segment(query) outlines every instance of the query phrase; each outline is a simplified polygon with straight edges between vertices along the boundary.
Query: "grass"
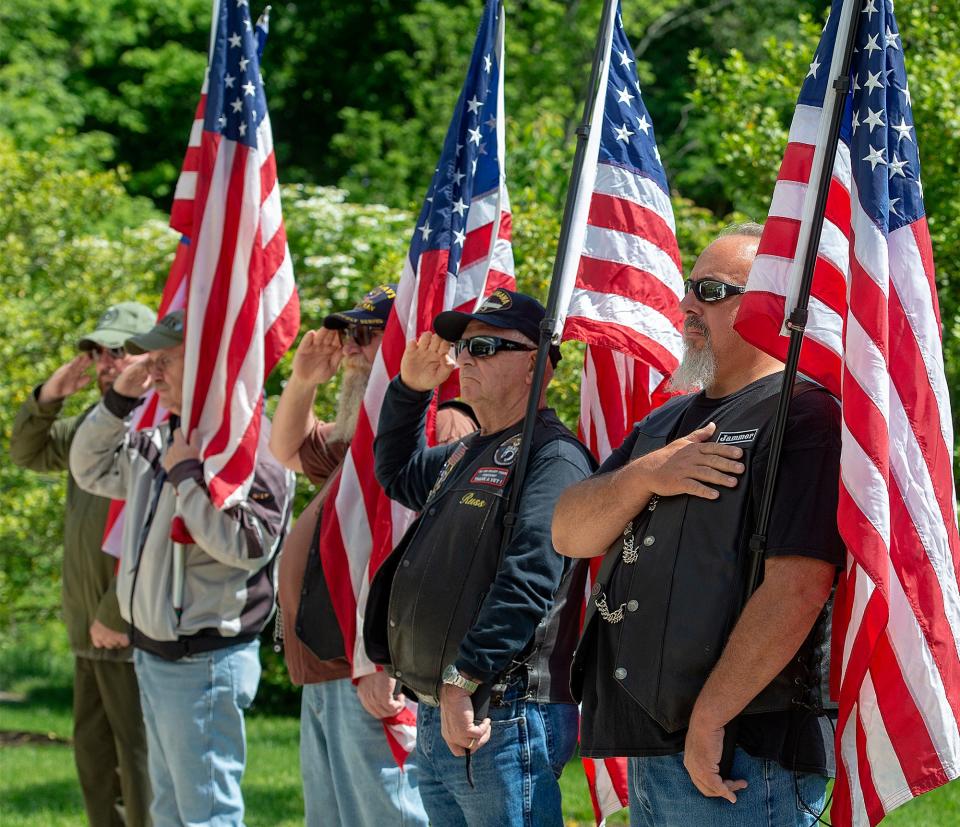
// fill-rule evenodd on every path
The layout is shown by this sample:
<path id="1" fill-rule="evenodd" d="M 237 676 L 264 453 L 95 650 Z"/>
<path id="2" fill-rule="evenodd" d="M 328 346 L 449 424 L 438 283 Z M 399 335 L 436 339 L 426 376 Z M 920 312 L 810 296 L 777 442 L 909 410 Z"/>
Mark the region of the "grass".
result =
<path id="1" fill-rule="evenodd" d="M 69 653 L 53 645 L 28 655 L 23 648 L 0 645 L 0 690 L 6 693 L 0 701 L 0 731 L 24 731 L 46 735 L 53 739 L 46 743 L 0 747 L 0 823 L 5 827 L 71 827 L 83 823 L 83 807 L 68 740 L 72 731 Z M 249 757 L 244 785 L 248 827 L 293 827 L 304 824 L 298 752 L 299 721 L 296 716 L 254 709 L 248 716 Z M 952 827 L 960 823 L 960 781 L 923 796 L 896 811 L 883 822 L 894 827 Z M 578 760 L 570 762 L 561 779 L 566 827 L 593 825 L 592 811 L 585 779 Z M 626 811 L 607 819 L 609 825 L 627 824 Z"/>

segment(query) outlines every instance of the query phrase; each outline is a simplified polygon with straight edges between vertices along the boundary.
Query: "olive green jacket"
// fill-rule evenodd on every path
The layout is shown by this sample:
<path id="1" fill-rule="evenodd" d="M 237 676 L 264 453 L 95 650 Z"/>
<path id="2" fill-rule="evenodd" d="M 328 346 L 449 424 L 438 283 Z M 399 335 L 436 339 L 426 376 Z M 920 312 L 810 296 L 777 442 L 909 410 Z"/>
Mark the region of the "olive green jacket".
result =
<path id="1" fill-rule="evenodd" d="M 129 628 L 120 615 L 115 586 L 115 559 L 102 551 L 101 546 L 110 500 L 84 492 L 68 472 L 64 525 L 64 546 L 62 576 L 62 610 L 71 648 L 76 656 L 108 660 L 130 660 L 131 649 L 111 650 L 93 647 L 88 630 L 95 619 L 114 630 L 126 632 Z M 59 418 L 62 402 L 38 404 L 38 387 L 21 406 L 13 426 L 10 449 L 11 458 L 18 466 L 40 472 L 68 471 L 69 449 L 77 429 L 91 409 L 71 418 Z"/>

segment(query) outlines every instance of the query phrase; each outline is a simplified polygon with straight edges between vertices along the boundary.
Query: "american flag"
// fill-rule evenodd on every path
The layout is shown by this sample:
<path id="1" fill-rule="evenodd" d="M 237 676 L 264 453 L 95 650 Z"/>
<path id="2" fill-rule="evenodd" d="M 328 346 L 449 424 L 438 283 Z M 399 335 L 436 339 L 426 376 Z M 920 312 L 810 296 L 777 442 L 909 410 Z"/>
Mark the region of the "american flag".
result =
<path id="1" fill-rule="evenodd" d="M 207 94 L 208 78 L 206 72 L 184 160 L 175 191 L 170 224 L 175 228 L 189 227 L 192 222 L 203 125 Z M 161 319 L 169 313 L 185 307 L 187 279 L 190 261 L 190 238 L 186 235 L 181 235 L 161 298 L 156 318 Z M 124 500 L 112 500 L 105 525 L 102 550 L 117 558 L 121 557 L 124 507 Z M 166 418 L 167 411 L 159 405 L 157 395 L 151 390 L 131 422 L 131 430 L 140 430 L 154 427 Z M 269 5 L 254 26 L 258 60 L 262 55 L 269 29 Z"/>
<path id="2" fill-rule="evenodd" d="M 498 0 L 487 0 L 466 77 L 410 245 L 391 314 L 371 374 L 357 428 L 341 472 L 324 505 L 320 547 L 323 566 L 355 679 L 376 669 L 366 656 L 360 633 L 370 577 L 409 524 L 413 514 L 388 500 L 374 477 L 373 440 L 385 391 L 391 378 L 397 375 L 406 341 L 431 328 L 434 317 L 442 310 L 472 308 L 497 287 L 514 288 L 513 258 L 510 240 L 511 217 L 504 176 L 503 69 L 503 10 Z M 391 742 L 395 755 L 403 757 L 402 744 Z M 396 736 L 387 720 L 388 736 Z M 408 728 L 406 745 L 412 748 Z"/>
<path id="3" fill-rule="evenodd" d="M 178 184 L 171 224 L 191 239 L 186 304 L 184 395 L 182 417 L 185 433 L 199 435 L 205 478 L 212 499 L 218 507 L 229 507 L 242 499 L 253 474 L 261 427 L 263 381 L 295 338 L 299 323 L 299 305 L 281 212 L 279 183 L 255 32 L 246 0 L 220 0 L 214 7 L 210 59 L 201 102 L 202 118 L 195 121 L 191 145 L 199 134 L 196 170 L 186 168 L 192 157 L 190 149 Z M 192 200 L 192 211 L 183 203 Z"/>
<path id="4" fill-rule="evenodd" d="M 810 302 L 810 315 L 799 368 L 841 398 L 843 412 L 839 525 L 848 553 L 835 605 L 832 692 L 840 703 L 836 738 L 837 774 L 831 818 L 835 825 L 874 825 L 899 805 L 960 775 L 960 590 L 956 579 L 960 556 L 952 466 L 952 420 L 942 358 L 940 320 L 930 239 L 923 203 L 919 160 L 901 39 L 891 3 L 884 0 L 837 0 L 801 90 L 766 226 L 736 326 L 743 337 L 782 359 L 787 341 L 780 333 L 786 311 L 792 310 L 800 266 L 798 244 L 805 204 L 815 193 L 808 185 L 827 88 L 840 69 L 831 70 L 841 16 L 853 13 L 857 30 L 837 156 L 833 167 Z"/>
<path id="5" fill-rule="evenodd" d="M 663 379 L 674 371 L 682 351 L 680 300 L 683 294 L 682 267 L 668 185 L 654 136 L 652 120 L 642 98 L 633 51 L 623 27 L 619 2 L 609 4 L 609 18 L 600 22 L 607 33 L 596 94 L 592 102 L 591 128 L 580 178 L 573 182 L 572 219 L 561 272 L 560 307 L 555 333 L 587 342 L 581 386 L 580 436 L 600 462 L 623 441 L 635 423 L 664 398 L 657 393 Z M 627 805 L 626 759 L 583 759 L 597 822 Z M 599 557 L 590 568 L 594 576 L 600 562 Z"/>

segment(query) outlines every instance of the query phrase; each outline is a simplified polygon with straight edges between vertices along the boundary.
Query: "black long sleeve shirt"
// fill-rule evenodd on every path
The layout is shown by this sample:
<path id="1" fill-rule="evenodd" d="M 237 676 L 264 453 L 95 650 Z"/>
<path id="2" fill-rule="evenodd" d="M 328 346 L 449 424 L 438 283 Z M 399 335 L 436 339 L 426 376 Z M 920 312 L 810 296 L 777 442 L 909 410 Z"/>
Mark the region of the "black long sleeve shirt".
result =
<path id="1" fill-rule="evenodd" d="M 586 455 L 573 444 L 563 439 L 544 444 L 531 458 L 519 500 L 518 517 L 509 546 L 504 550 L 495 579 L 472 627 L 462 641 L 456 665 L 462 672 L 485 682 L 502 672 L 528 643 L 550 607 L 559 584 L 572 561 L 560 556 L 552 547 L 551 522 L 556 502 L 564 488 L 587 477 L 592 472 Z M 449 455 L 455 450 L 457 443 L 428 448 L 424 432 L 432 393 L 412 391 L 397 377 L 389 385 L 383 403 L 374 447 L 376 476 L 389 497 L 414 510 L 421 510 Z M 474 436 L 460 465 L 466 467 L 493 442 L 504 439 L 504 431 L 493 434 Z"/>

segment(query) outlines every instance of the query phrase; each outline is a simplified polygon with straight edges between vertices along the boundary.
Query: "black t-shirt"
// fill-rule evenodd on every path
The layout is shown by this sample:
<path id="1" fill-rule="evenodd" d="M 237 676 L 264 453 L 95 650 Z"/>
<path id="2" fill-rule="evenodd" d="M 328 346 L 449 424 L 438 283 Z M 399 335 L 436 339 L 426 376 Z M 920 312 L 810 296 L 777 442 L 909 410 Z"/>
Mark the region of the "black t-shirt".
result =
<path id="1" fill-rule="evenodd" d="M 836 524 L 839 482 L 840 434 L 840 409 L 833 399 L 820 392 L 807 392 L 792 400 L 770 521 L 766 556 L 795 555 L 815 558 L 843 566 L 844 549 Z M 683 751 L 686 730 L 669 734 L 630 697 L 622 686 L 608 680 L 616 665 L 617 630 L 610 624 L 594 621 L 596 656 L 587 662 L 584 676 L 581 742 L 590 746 L 583 754 L 593 757 L 634 756 L 672 754 Z M 782 712 L 740 716 L 738 744 L 753 756 L 777 761 L 788 769 L 833 775 L 832 725 L 828 719 L 799 708 L 797 712 Z M 714 410 L 756 386 L 751 385 L 727 397 L 713 400 L 700 393 L 692 401 L 672 438 L 679 438 L 708 423 Z M 639 433 L 636 427 L 621 446 L 608 457 L 597 473 L 611 472 L 628 463 Z M 757 445 L 751 495 L 759 503 L 765 476 L 765 460 L 769 444 Z M 618 578 L 620 566 L 612 575 L 606 592 L 609 605 L 618 605 L 628 584 Z M 780 382 L 783 374 L 775 374 L 757 382 Z"/>

